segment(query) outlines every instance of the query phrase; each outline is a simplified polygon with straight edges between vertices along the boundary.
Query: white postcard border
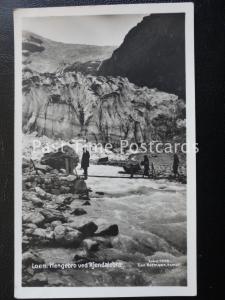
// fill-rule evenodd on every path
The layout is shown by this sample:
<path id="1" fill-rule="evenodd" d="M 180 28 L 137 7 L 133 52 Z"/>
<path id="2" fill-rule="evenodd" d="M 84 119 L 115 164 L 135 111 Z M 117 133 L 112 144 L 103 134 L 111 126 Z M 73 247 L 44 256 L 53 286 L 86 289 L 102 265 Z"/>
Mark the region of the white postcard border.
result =
<path id="1" fill-rule="evenodd" d="M 22 184 L 22 79 L 22 19 L 25 17 L 39 17 L 85 15 L 139 14 L 154 13 L 185 13 L 185 40 L 186 84 L 186 117 L 187 142 L 191 144 L 195 144 L 195 105 L 194 72 L 194 10 L 193 3 L 164 3 L 112 5 L 106 5 L 66 7 L 37 8 L 15 9 L 14 14 L 15 73 L 15 110 L 14 139 L 15 145 L 14 162 L 14 195 L 15 245 L 14 255 L 15 263 L 14 275 L 15 297 L 20 299 L 23 298 L 83 298 L 106 297 L 169 296 L 195 296 L 197 291 L 196 276 L 197 271 L 196 268 L 196 172 L 195 151 L 190 151 L 187 155 L 187 287 L 152 286 L 148 287 L 22 287 Z"/>

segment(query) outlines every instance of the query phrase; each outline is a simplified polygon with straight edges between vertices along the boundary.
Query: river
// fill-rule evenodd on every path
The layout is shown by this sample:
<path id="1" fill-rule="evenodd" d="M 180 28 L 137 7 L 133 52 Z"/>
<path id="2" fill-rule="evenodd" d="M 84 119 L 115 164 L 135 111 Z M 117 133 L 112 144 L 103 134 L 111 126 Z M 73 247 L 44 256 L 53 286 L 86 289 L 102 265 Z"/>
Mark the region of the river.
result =
<path id="1" fill-rule="evenodd" d="M 99 250 L 95 255 L 107 261 L 118 261 L 122 262 L 122 268 L 104 268 L 73 270 L 63 270 L 48 273 L 49 285 L 57 285 L 72 286 L 153 286 L 186 285 L 186 185 L 166 180 L 155 180 L 139 178 L 130 179 L 127 175 L 119 174 L 120 167 L 111 166 L 91 165 L 89 169 L 89 177 L 86 184 L 92 191 L 90 195 L 92 205 L 84 207 L 88 215 L 78 217 L 94 221 L 98 225 L 105 224 L 117 224 L 119 228 L 119 236 L 110 239 L 112 247 Z M 62 263 L 73 262 L 73 257 L 77 250 L 68 248 L 47 248 L 37 249 L 47 262 L 58 262 Z M 110 178 L 106 176 L 118 176 L 123 178 Z M 74 207 L 79 207 L 79 203 L 75 202 Z M 96 175 L 105 177 L 91 177 Z M 78 169 L 79 174 L 83 172 Z M 152 262 L 157 264 L 152 266 Z"/>

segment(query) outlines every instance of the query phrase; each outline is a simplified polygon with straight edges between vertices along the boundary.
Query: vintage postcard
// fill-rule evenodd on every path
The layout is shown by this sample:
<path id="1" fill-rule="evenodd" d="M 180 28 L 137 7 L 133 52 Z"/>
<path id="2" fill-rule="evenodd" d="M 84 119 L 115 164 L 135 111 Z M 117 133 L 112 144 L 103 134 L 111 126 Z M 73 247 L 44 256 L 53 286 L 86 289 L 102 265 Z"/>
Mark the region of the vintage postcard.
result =
<path id="1" fill-rule="evenodd" d="M 198 147 L 195 141 L 194 45 L 193 3 L 139 4 L 19 9 L 14 11 L 15 49 L 15 298 L 64 298 L 158 296 L 184 296 L 196 294 L 196 208 L 195 157 Z"/>

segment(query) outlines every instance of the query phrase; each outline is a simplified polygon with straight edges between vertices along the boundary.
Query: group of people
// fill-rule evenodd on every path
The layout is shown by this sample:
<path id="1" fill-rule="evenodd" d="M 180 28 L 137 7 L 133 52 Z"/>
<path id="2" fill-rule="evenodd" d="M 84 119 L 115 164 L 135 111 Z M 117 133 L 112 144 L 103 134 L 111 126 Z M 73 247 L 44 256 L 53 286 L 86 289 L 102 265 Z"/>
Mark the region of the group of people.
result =
<path id="1" fill-rule="evenodd" d="M 146 175 L 149 179 L 150 177 L 150 167 L 149 160 L 147 155 L 144 155 L 144 158 L 142 162 L 141 160 L 141 164 L 144 168 L 143 175 L 143 179 Z M 179 176 L 178 167 L 179 169 L 179 158 L 176 152 L 173 157 L 173 164 L 172 168 L 175 178 Z M 152 173 L 153 178 L 155 176 L 155 172 L 153 162 L 151 165 Z M 131 178 L 133 178 L 133 173 L 131 173 Z"/>
<path id="2" fill-rule="evenodd" d="M 84 147 L 81 161 L 81 167 L 84 171 L 84 179 L 86 180 L 88 177 L 88 169 L 89 165 L 90 155 L 89 151 Z M 147 155 L 144 155 L 144 158 L 142 162 L 141 160 L 141 164 L 144 168 L 143 175 L 143 179 L 146 175 L 149 179 L 150 177 L 150 165 L 149 160 Z M 179 164 L 179 158 L 176 152 L 173 157 L 173 164 L 172 168 L 175 178 L 180 175 L 179 174 L 178 170 Z M 153 162 L 151 165 L 152 173 L 153 178 L 155 176 L 155 172 Z M 131 178 L 133 178 L 133 172 L 131 172 Z"/>

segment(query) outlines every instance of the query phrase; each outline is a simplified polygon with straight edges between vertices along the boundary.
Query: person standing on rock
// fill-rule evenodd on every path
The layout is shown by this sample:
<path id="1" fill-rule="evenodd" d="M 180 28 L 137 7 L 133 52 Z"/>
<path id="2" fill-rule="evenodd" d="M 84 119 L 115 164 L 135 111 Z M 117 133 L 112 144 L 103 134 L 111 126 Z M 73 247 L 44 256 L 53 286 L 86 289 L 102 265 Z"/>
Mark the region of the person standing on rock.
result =
<path id="1" fill-rule="evenodd" d="M 179 159 L 177 153 L 175 153 L 173 159 L 173 165 L 172 169 L 173 167 L 173 172 L 175 176 L 175 179 L 178 175 L 179 176 L 178 170 L 179 164 Z"/>
<path id="2" fill-rule="evenodd" d="M 149 165 L 149 160 L 147 156 L 148 155 L 144 155 L 144 160 L 142 162 L 143 167 L 144 165 L 144 168 L 143 179 L 145 175 L 146 176 L 149 178 L 150 177 L 149 172 L 149 168 L 150 170 Z"/>
<path id="3" fill-rule="evenodd" d="M 83 153 L 81 163 L 81 167 L 84 171 L 84 173 L 85 181 L 88 177 L 88 171 L 89 163 L 90 155 L 87 149 L 84 146 L 83 151 Z"/>

